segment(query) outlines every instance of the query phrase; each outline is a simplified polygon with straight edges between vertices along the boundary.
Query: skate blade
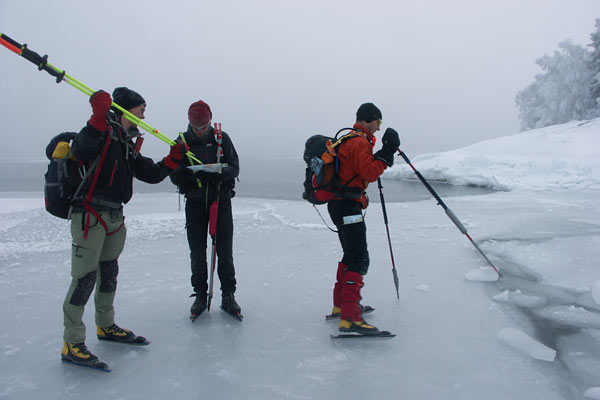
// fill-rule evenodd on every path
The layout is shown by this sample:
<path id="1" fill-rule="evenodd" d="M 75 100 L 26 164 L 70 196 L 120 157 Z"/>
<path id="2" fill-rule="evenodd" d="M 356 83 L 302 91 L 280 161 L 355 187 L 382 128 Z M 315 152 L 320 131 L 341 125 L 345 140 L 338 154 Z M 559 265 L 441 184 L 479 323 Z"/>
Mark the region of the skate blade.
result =
<path id="1" fill-rule="evenodd" d="M 97 372 L 110 373 L 112 370 L 107 366 L 109 365 L 104 364 L 104 366 L 90 365 L 77 363 L 71 360 L 65 359 L 60 359 L 64 366 L 65 365 L 71 367 L 84 368 L 91 371 Z"/>
<path id="2" fill-rule="evenodd" d="M 189 317 L 191 322 L 193 323 L 203 314 L 193 314 L 195 315 L 190 315 L 190 317 Z"/>
<path id="3" fill-rule="evenodd" d="M 151 342 L 147 339 L 145 337 L 139 336 L 135 336 L 129 341 L 121 341 L 113 339 L 101 337 L 98 337 L 99 340 L 106 342 L 116 343 L 129 345 L 140 346 L 146 346 L 150 344 Z"/>
<path id="4" fill-rule="evenodd" d="M 228 315 L 237 320 L 241 322 L 243 319 L 243 315 L 241 313 L 235 314 L 230 313 L 224 309 L 225 308 L 220 307 L 223 312 L 224 312 Z"/>
<path id="5" fill-rule="evenodd" d="M 390 339 L 395 337 L 396 335 L 388 331 L 382 331 L 377 334 L 371 335 L 367 334 L 351 333 L 344 333 L 336 335 L 330 334 L 331 339 L 355 339 L 359 338 L 364 339 Z"/>

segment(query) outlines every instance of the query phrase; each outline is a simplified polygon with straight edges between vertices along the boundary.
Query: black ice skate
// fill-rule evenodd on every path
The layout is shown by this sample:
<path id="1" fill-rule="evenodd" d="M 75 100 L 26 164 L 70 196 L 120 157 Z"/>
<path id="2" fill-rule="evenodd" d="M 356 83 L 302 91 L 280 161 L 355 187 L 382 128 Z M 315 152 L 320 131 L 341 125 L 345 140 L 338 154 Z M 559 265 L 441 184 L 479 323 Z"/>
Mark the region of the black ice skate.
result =
<path id="1" fill-rule="evenodd" d="M 240 321 L 242 321 L 243 317 L 240 306 L 237 303 L 232 292 L 229 294 L 224 294 L 222 297 L 221 309 L 235 318 Z"/>

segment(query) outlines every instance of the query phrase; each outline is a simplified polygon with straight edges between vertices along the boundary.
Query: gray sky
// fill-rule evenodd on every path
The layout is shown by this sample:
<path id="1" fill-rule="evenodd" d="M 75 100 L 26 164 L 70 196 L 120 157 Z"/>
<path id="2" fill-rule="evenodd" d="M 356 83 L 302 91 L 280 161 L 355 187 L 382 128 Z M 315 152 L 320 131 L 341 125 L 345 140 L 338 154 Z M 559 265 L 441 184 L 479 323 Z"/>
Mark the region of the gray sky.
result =
<path id="1" fill-rule="evenodd" d="M 567 39 L 586 46 L 600 14 L 599 0 L 432 0 L 412 1 L 308 0 L 144 1 L 66 1 L 0 0 L 0 31 L 42 55 L 49 54 L 49 62 L 93 88 L 111 91 L 117 86 L 127 86 L 141 93 L 148 103 L 145 121 L 172 138 L 187 127 L 187 107 L 200 98 L 211 104 L 214 117 L 232 137 L 242 159 L 257 156 L 301 156 L 306 138 L 314 133 L 334 134 L 339 128 L 352 125 L 358 105 L 371 100 L 383 110 L 383 128 L 390 126 L 399 131 L 403 148 L 409 156 L 453 149 L 486 139 L 519 132 L 518 114 L 514 101 L 516 93 L 532 82 L 539 70 L 534 59 L 558 49 L 558 43 Z M 42 159 L 49 139 L 60 131 L 79 131 L 91 114 L 87 97 L 64 82 L 57 85 L 51 76 L 2 47 L 0 51 L 0 157 L 12 156 Z M 148 134 L 141 152 L 155 157 L 167 152 L 167 145 Z"/>

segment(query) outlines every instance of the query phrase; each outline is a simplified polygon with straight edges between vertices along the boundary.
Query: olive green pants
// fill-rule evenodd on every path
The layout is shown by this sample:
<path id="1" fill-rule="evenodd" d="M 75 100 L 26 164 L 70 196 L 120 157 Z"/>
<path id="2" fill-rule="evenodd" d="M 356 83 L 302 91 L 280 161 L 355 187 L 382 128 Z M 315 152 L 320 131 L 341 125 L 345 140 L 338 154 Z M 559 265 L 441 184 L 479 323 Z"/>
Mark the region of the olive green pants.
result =
<path id="1" fill-rule="evenodd" d="M 64 341 L 72 343 L 84 342 L 86 337 L 86 329 L 82 319 L 84 312 L 84 308 L 92 292 L 95 288 L 94 300 L 95 304 L 95 322 L 97 326 L 106 327 L 114 323 L 114 309 L 113 304 L 116 288 L 118 269 L 117 260 L 124 247 L 126 236 L 126 228 L 123 222 L 122 211 L 113 210 L 100 212 L 100 217 L 106 222 L 107 230 L 99 223 L 95 216 L 88 213 L 77 212 L 72 214 L 71 219 L 72 250 L 71 267 L 72 280 L 63 304 L 64 320 Z M 89 215 L 89 227 L 88 236 L 84 239 L 85 222 Z"/>

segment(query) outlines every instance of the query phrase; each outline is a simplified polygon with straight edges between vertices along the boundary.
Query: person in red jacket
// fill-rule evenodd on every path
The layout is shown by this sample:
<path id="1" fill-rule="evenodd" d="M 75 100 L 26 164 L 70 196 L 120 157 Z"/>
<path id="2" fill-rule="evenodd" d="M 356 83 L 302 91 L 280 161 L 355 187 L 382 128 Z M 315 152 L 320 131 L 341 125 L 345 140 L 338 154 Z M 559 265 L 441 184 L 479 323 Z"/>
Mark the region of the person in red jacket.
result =
<path id="1" fill-rule="evenodd" d="M 339 238 L 343 251 L 343 257 L 338 266 L 333 295 L 333 306 L 332 315 L 341 315 L 339 330 L 343 332 L 355 332 L 367 335 L 379 335 L 379 330 L 365 321 L 362 316 L 363 308 L 359 303 L 361 299 L 360 290 L 364 286 L 363 278 L 369 268 L 369 256 L 366 237 L 366 227 L 362 212 L 368 205 L 368 199 L 365 192 L 369 183 L 377 180 L 387 167 L 393 166 L 394 156 L 400 144 L 398 133 L 392 128 L 387 129 L 382 138 L 383 145 L 381 150 L 373 153 L 375 139 L 374 135 L 380 128 L 382 120 L 382 112 L 372 103 L 365 103 L 360 106 L 356 114 L 356 122 L 353 127 L 356 131 L 357 136 L 343 142 L 337 149 L 339 164 L 338 180 L 342 185 L 362 191 L 362 197 L 338 198 L 328 202 L 328 212 L 338 231 Z"/>

